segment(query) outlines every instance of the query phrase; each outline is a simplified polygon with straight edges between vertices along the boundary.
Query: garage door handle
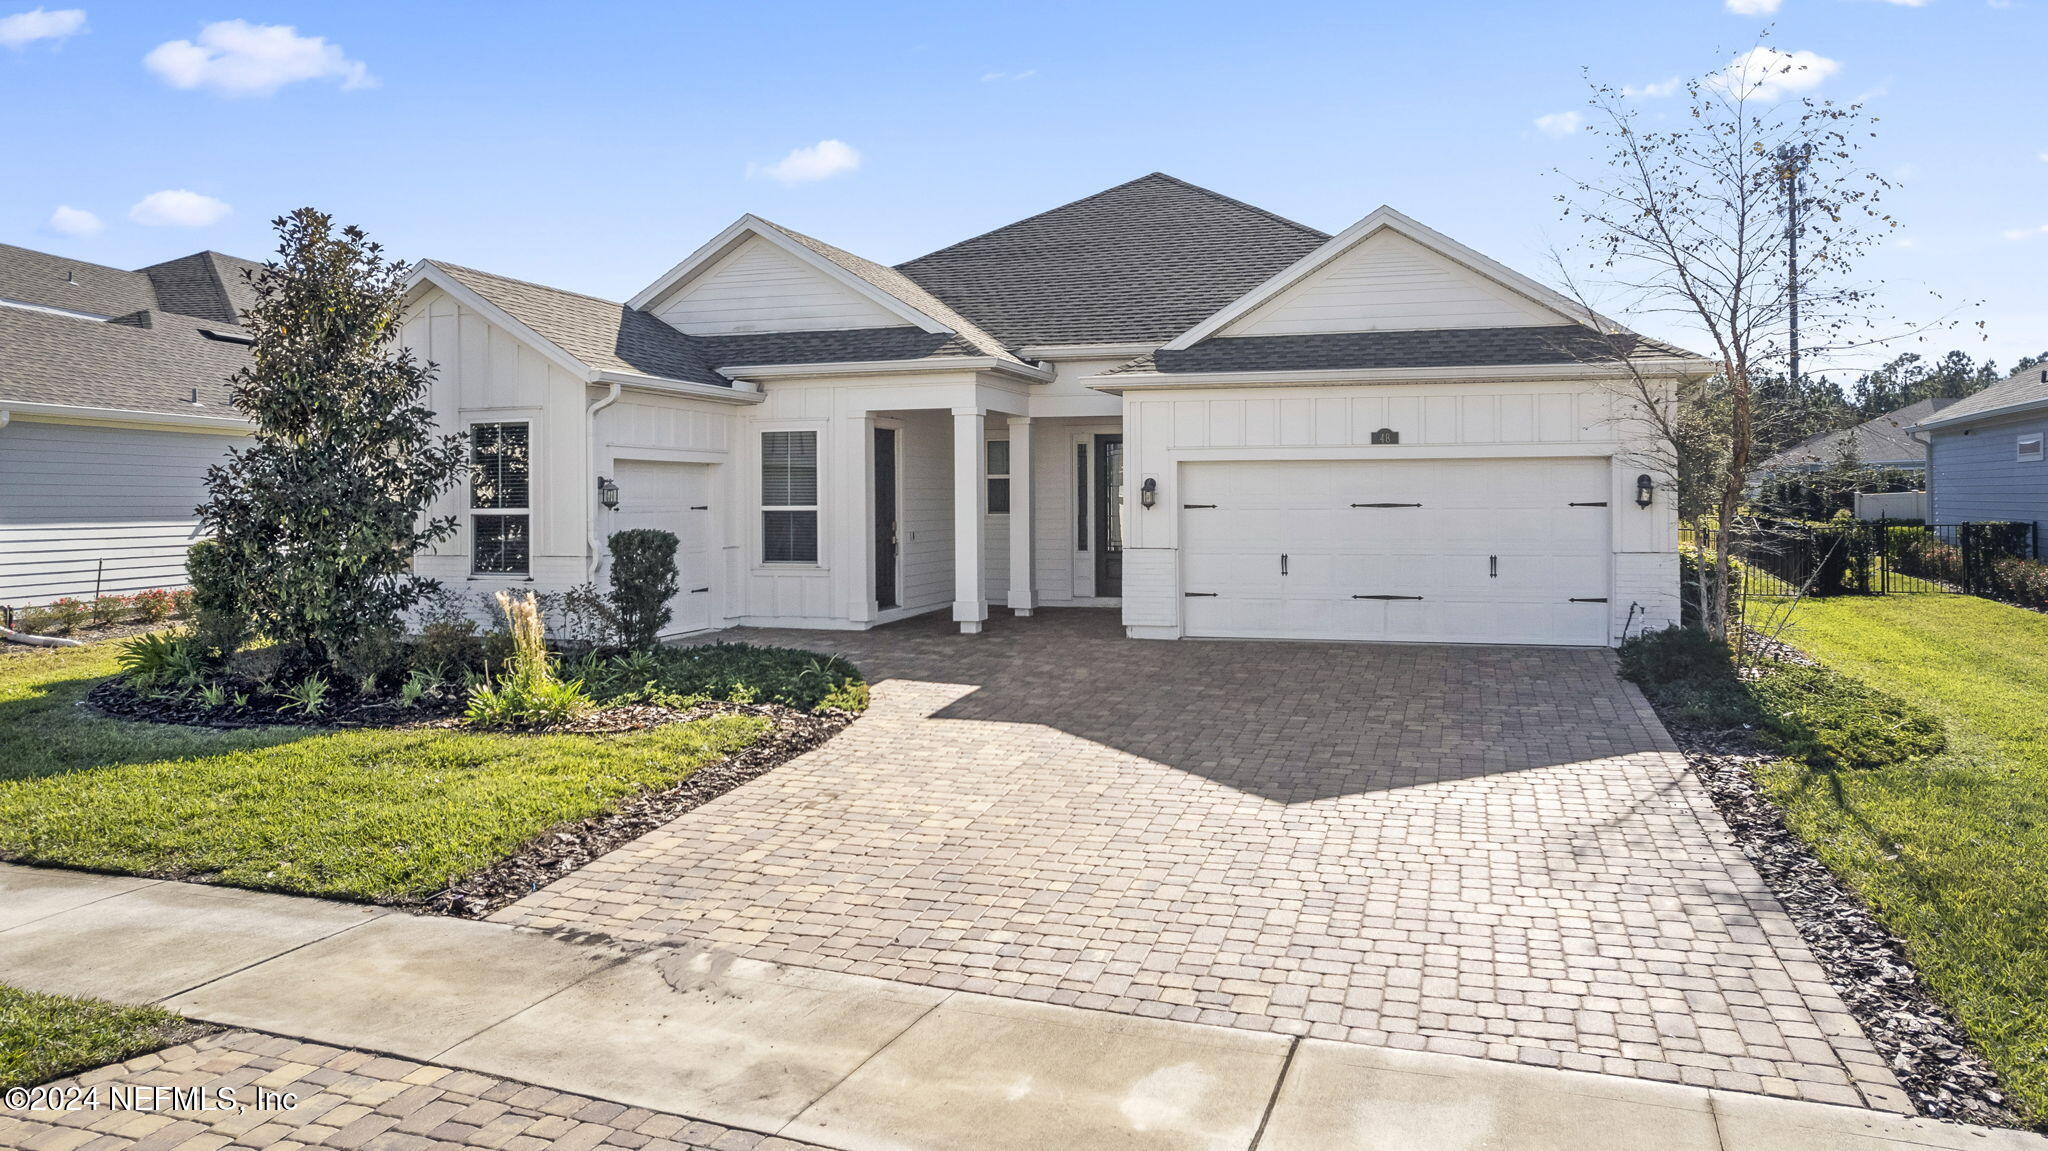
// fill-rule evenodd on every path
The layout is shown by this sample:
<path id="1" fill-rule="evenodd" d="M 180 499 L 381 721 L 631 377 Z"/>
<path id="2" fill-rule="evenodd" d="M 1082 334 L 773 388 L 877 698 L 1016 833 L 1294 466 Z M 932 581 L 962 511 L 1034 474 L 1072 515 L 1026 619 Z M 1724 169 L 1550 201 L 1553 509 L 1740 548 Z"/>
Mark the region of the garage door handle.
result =
<path id="1" fill-rule="evenodd" d="M 1424 506 L 1420 503 L 1380 502 L 1373 502 L 1369 503 L 1351 503 L 1351 508 L 1386 508 L 1419 507 Z"/>
<path id="2" fill-rule="evenodd" d="M 709 510 L 709 505 L 692 505 L 689 510 Z"/>
<path id="3" fill-rule="evenodd" d="M 1355 594 L 1351 598 L 1359 600 L 1421 600 L 1425 598 L 1418 595 L 1364 594 Z"/>
<path id="4" fill-rule="evenodd" d="M 1606 597 L 1572 597 L 1568 602 L 1579 603 L 1605 603 L 1609 601 Z"/>
<path id="5" fill-rule="evenodd" d="M 690 594 L 695 594 L 708 592 L 712 589 L 708 587 L 702 587 L 690 589 Z"/>
<path id="6" fill-rule="evenodd" d="M 1289 556 L 1283 553 L 1280 557 L 1280 573 L 1284 576 L 1288 574 L 1289 566 Z"/>

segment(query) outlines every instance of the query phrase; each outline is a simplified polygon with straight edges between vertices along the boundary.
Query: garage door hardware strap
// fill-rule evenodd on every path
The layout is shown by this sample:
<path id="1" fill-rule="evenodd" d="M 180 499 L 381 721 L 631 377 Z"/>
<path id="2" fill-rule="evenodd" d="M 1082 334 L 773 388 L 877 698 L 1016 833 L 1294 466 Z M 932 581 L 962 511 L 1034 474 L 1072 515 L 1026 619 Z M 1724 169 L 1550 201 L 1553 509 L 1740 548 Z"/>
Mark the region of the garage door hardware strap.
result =
<path id="1" fill-rule="evenodd" d="M 689 510 L 709 510 L 709 505 L 692 505 Z"/>
<path id="2" fill-rule="evenodd" d="M 1579 603 L 1604 603 L 1608 602 L 1607 597 L 1572 597 L 1568 602 Z"/>
<path id="3" fill-rule="evenodd" d="M 1608 501 L 1576 501 L 1568 504 L 1568 506 L 1575 507 L 1608 507 Z"/>
<path id="4" fill-rule="evenodd" d="M 1353 508 L 1387 508 L 1410 507 L 1422 507 L 1422 503 L 1377 502 L 1372 503 L 1354 503 L 1349 506 Z"/>
<path id="5" fill-rule="evenodd" d="M 689 590 L 691 594 L 704 593 L 710 591 L 710 587 L 705 587 L 693 588 Z"/>
<path id="6" fill-rule="evenodd" d="M 1214 504 L 1188 504 L 1184 503 L 1182 506 L 1184 510 L 1191 509 L 1211 509 L 1218 506 Z"/>
<path id="7" fill-rule="evenodd" d="M 1220 593 L 1206 592 L 1184 592 L 1184 598 L 1216 597 Z"/>
<path id="8" fill-rule="evenodd" d="M 1364 594 L 1355 594 L 1350 598 L 1357 599 L 1382 600 L 1421 600 L 1425 597 L 1417 595 Z"/>

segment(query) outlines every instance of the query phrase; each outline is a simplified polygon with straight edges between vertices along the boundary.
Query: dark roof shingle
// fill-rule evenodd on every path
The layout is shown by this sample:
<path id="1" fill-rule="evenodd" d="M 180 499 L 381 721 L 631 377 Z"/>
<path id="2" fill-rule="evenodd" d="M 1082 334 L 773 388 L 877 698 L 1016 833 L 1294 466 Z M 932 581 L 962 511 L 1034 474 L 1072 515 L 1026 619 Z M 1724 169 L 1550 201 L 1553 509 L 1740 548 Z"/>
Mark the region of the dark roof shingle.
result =
<path id="1" fill-rule="evenodd" d="M 47 403 L 116 410 L 232 417 L 239 415 L 229 402 L 227 379 L 251 360 L 247 344 L 208 338 L 201 329 L 239 336 L 241 329 L 158 313 L 149 314 L 150 326 L 108 322 L 0 306 L 0 402 Z M 196 388 L 199 403 L 191 403 Z"/>
<path id="2" fill-rule="evenodd" d="M 1927 398 L 1878 416 L 1852 427 L 1818 435 L 1772 455 L 1756 468 L 1759 472 L 1788 471 L 1827 465 L 1842 457 L 1845 444 L 1853 442 L 1856 459 L 1867 465 L 1925 463 L 1926 447 L 1907 432 L 1920 421 L 1959 402 L 1948 398 Z"/>
<path id="3" fill-rule="evenodd" d="M 1328 234 L 1160 173 L 1154 173 L 900 264 L 898 270 L 1010 346 L 1165 341 L 1186 330 L 1328 241 Z"/>
<path id="4" fill-rule="evenodd" d="M 625 372 L 709 384 L 728 384 L 704 358 L 694 339 L 648 313 L 618 303 L 434 260 L 434 265 L 582 363 L 599 370 Z"/>
<path id="5" fill-rule="evenodd" d="M 1183 350 L 1162 350 L 1112 370 L 1108 375 L 1458 367 L 1499 367 L 1611 362 L 1687 355 L 1683 351 L 1632 333 L 1602 334 L 1582 325 L 1567 324 L 1554 326 L 1445 329 L 1212 338 Z"/>

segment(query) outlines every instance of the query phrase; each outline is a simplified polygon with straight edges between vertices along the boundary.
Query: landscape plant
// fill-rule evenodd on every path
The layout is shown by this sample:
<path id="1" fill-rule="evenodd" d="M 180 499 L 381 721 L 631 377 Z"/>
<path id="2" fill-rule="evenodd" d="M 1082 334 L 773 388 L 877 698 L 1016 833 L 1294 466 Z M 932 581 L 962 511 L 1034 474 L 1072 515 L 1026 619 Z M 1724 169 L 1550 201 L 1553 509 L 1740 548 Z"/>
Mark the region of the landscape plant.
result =
<path id="1" fill-rule="evenodd" d="M 466 716 L 473 725 L 489 728 L 561 726 L 589 714 L 594 705 L 580 680 L 563 681 L 556 673 L 556 659 L 547 647 L 544 626 L 534 596 L 499 592 L 496 598 L 509 628 L 511 654 L 493 676 L 472 690 Z"/>
<path id="2" fill-rule="evenodd" d="M 176 604 L 169 590 L 158 588 L 139 592 L 132 598 L 138 623 L 151 624 L 160 623 L 170 618 L 176 610 Z"/>
<path id="3" fill-rule="evenodd" d="M 90 617 L 95 626 L 104 627 L 111 626 L 120 620 L 130 607 L 127 597 L 116 594 L 96 597 L 90 604 Z"/>
<path id="4" fill-rule="evenodd" d="M 654 529 L 630 529 L 610 536 L 612 598 L 626 647 L 645 651 L 655 647 L 660 633 L 671 617 L 670 600 L 679 592 L 679 576 L 676 564 L 678 541 L 673 533 Z"/>
<path id="5" fill-rule="evenodd" d="M 396 343 L 407 266 L 387 260 L 358 227 L 336 230 L 328 214 L 304 207 L 273 222 L 280 236 L 279 256 L 251 279 L 256 300 L 243 319 L 253 339 L 250 364 L 230 380 L 231 400 L 253 423 L 250 439 L 209 471 L 200 524 L 221 548 L 216 575 L 227 584 L 221 594 L 275 645 L 279 662 L 301 674 L 342 667 L 350 649 L 371 632 L 394 629 L 426 585 L 410 571 L 413 554 L 456 530 L 453 517 L 427 517 L 429 505 L 455 482 L 464 457 L 460 437 L 440 434 L 425 402 L 433 370 Z"/>

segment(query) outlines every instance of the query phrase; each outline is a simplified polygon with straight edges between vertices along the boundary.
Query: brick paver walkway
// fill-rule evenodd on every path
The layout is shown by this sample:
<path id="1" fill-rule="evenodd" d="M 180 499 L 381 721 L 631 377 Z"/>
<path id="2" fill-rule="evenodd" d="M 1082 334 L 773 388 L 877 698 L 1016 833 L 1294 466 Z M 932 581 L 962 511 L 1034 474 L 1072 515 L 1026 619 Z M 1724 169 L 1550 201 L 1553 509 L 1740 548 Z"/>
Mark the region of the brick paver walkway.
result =
<path id="1" fill-rule="evenodd" d="M 759 958 L 1055 1003 L 1909 1111 L 1909 1104 L 1637 695 L 1616 679 L 1608 652 L 1533 648 L 1125 641 L 1106 611 L 1051 611 L 965 638 L 936 618 L 855 634 L 747 632 L 736 637 L 846 652 L 876 683 L 871 712 L 827 745 L 623 848 L 500 913 L 515 923 L 729 949 Z"/>
<path id="2" fill-rule="evenodd" d="M 237 1030 L 209 1037 L 59 1082 L 53 1088 L 97 1088 L 96 1106 L 27 1111 L 0 1106 L 0 1148 L 18 1151 L 215 1151 L 228 1147 L 284 1151 L 300 1147 L 379 1151 L 773 1151 L 821 1151 L 825 1148 L 463 1071 Z M 255 1105 L 263 1091 L 296 1096 L 291 1108 Z"/>

